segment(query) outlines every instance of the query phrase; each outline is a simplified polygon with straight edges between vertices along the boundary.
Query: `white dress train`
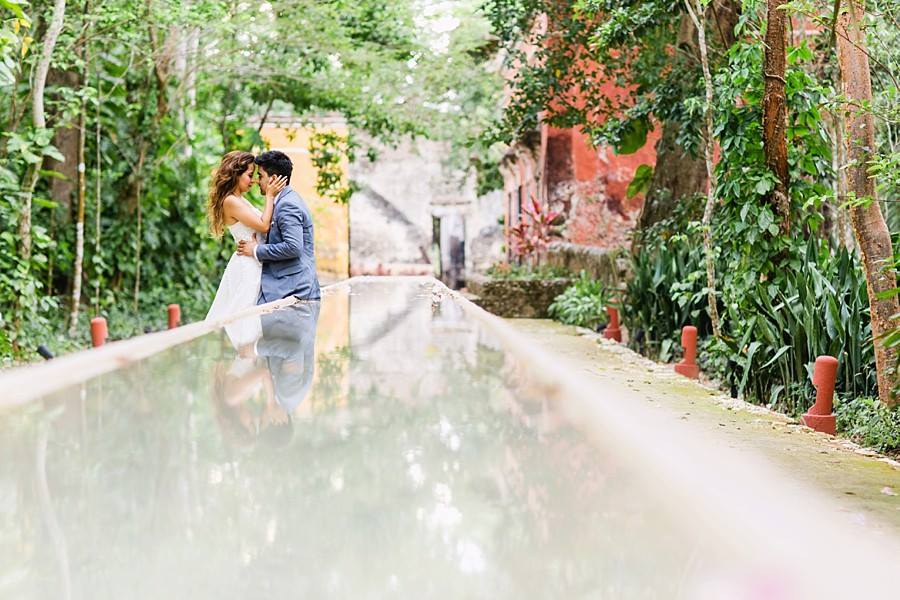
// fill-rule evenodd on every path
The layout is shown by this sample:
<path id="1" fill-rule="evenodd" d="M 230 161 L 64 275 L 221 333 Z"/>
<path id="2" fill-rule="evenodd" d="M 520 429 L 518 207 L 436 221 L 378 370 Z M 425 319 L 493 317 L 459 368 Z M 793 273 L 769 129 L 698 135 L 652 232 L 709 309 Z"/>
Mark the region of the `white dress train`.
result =
<path id="1" fill-rule="evenodd" d="M 256 305 L 260 291 L 262 266 L 254 257 L 240 256 L 235 252 L 230 259 L 223 275 L 213 302 L 206 317 L 206 321 L 219 320 Z M 261 323 L 258 316 L 238 320 L 226 325 L 225 330 L 232 344 L 236 349 L 255 342 L 261 336 Z M 248 226 L 238 222 L 228 227 L 235 243 L 253 238 L 256 232 Z M 257 213 L 262 213 L 254 207 Z"/>

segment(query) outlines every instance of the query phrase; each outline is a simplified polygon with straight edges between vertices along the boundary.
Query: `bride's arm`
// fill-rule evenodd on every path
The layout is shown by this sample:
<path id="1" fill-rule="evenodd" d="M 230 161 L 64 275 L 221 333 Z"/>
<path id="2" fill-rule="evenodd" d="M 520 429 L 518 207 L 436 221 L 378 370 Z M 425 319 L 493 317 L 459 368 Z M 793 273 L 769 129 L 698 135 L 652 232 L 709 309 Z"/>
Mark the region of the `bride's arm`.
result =
<path id="1" fill-rule="evenodd" d="M 260 233 L 265 233 L 269 231 L 274 210 L 274 200 L 277 195 L 287 184 L 287 179 L 283 177 L 276 177 L 270 182 L 266 193 L 264 210 L 260 216 L 244 202 L 235 196 L 227 196 L 224 205 L 226 219 L 233 219 Z"/>

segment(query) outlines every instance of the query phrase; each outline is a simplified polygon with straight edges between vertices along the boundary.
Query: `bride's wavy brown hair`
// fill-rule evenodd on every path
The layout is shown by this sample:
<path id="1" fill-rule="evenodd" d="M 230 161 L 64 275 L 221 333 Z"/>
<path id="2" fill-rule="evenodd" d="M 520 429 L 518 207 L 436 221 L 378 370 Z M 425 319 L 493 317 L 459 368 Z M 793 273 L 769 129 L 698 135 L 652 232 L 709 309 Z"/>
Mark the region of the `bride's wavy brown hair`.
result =
<path id="1" fill-rule="evenodd" d="M 223 156 L 219 166 L 212 174 L 208 197 L 207 212 L 210 230 L 215 237 L 222 237 L 224 230 L 224 202 L 228 195 L 232 194 L 237 186 L 238 179 L 254 162 L 254 155 L 248 152 L 240 151 L 232 151 Z"/>

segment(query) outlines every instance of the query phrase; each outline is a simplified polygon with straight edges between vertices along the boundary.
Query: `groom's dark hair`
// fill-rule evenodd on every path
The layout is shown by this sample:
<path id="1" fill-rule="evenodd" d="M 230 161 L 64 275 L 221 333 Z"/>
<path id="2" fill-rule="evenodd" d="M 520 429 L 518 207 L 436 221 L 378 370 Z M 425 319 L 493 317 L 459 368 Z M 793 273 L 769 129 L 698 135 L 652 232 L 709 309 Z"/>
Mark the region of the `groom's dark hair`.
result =
<path id="1" fill-rule="evenodd" d="M 279 175 L 290 179 L 293 167 L 292 162 L 286 154 L 277 150 L 273 150 L 262 153 L 255 158 L 255 162 L 258 166 L 263 168 L 270 175 Z"/>

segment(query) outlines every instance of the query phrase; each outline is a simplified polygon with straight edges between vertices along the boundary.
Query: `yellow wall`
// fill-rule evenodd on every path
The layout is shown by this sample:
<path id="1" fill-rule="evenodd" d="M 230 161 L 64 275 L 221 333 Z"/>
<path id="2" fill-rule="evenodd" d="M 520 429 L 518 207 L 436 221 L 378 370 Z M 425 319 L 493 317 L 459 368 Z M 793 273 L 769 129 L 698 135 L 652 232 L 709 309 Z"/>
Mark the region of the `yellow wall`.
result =
<path id="1" fill-rule="evenodd" d="M 315 190 L 316 170 L 311 161 L 308 148 L 311 135 L 316 131 L 317 127 L 292 126 L 277 124 L 269 124 L 263 127 L 261 134 L 269 149 L 284 151 L 291 159 L 294 166 L 291 185 L 304 199 L 312 212 L 315 230 L 315 245 L 317 265 L 323 283 L 349 277 L 349 206 L 338 204 L 331 200 L 319 197 Z M 346 125 L 334 124 L 317 128 L 320 130 L 325 128 L 343 135 L 347 134 Z M 345 173 L 348 165 L 344 165 Z"/>

